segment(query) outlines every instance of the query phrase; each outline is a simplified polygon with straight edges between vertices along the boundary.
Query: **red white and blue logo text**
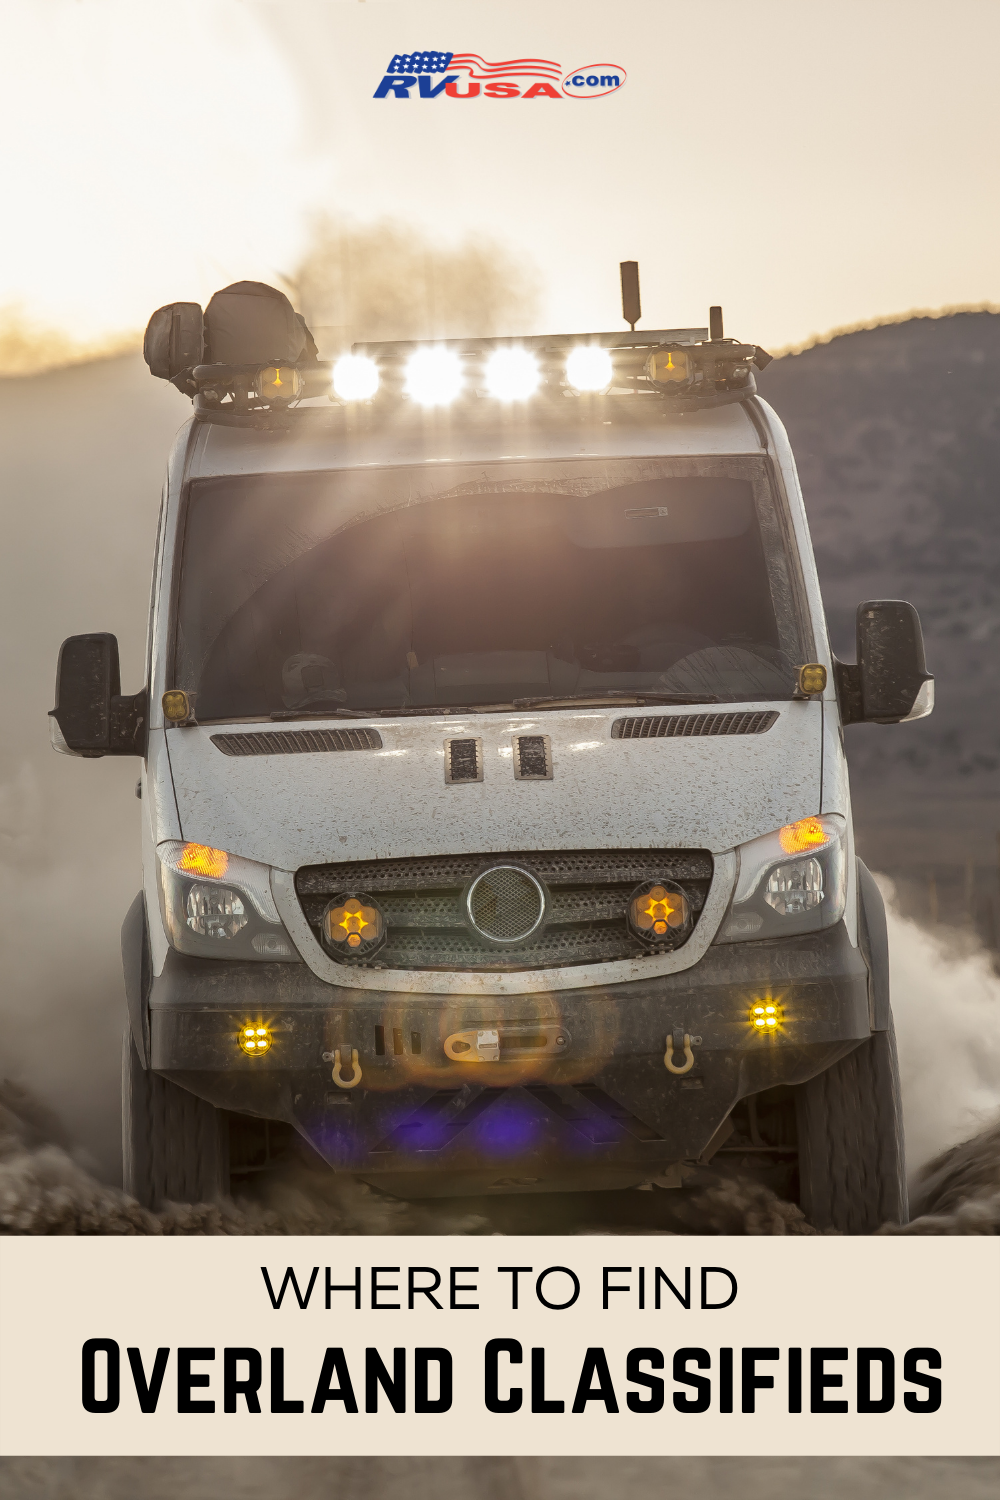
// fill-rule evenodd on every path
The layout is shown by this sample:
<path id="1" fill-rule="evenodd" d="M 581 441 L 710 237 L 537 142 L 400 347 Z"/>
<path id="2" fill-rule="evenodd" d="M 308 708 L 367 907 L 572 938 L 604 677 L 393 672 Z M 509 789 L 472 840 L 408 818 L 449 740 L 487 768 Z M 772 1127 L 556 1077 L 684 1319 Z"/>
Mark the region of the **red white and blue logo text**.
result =
<path id="1" fill-rule="evenodd" d="M 617 92 L 626 82 L 626 71 L 618 65 L 606 63 L 590 64 L 565 73 L 557 61 L 532 57 L 525 57 L 491 63 L 477 54 L 439 51 L 416 51 L 393 55 L 373 98 L 523 98 L 596 98 Z"/>

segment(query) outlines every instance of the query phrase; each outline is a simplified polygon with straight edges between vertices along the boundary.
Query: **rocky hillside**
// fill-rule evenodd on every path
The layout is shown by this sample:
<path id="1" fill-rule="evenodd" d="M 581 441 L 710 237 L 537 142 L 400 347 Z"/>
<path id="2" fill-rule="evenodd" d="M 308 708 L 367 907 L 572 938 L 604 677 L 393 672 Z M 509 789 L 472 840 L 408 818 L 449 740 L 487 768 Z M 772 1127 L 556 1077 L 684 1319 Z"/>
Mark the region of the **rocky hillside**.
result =
<path id="1" fill-rule="evenodd" d="M 995 863 L 1000 807 L 1000 314 L 962 313 L 940 318 L 921 318 L 847 334 L 774 362 L 759 379 L 760 391 L 784 420 L 797 455 L 836 652 L 853 661 L 854 610 L 867 598 L 906 598 L 918 607 L 924 626 L 929 667 L 936 675 L 937 709 L 931 719 L 899 728 L 856 726 L 847 731 L 852 773 L 865 850 L 874 863 Z"/>

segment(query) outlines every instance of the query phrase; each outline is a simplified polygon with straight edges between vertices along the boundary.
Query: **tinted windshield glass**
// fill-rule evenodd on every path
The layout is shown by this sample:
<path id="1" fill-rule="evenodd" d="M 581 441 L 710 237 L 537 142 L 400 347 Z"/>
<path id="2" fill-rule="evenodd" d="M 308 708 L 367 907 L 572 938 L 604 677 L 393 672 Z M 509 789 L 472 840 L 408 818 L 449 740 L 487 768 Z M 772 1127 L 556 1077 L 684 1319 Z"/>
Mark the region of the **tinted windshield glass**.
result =
<path id="1" fill-rule="evenodd" d="M 528 697 L 643 692 L 734 701 L 789 698 L 801 660 L 787 558 L 763 463 L 749 459 L 503 465 L 221 478 L 192 483 L 185 528 L 175 667 L 176 685 L 196 692 L 199 720 L 263 716 L 275 711 L 493 705 Z"/>

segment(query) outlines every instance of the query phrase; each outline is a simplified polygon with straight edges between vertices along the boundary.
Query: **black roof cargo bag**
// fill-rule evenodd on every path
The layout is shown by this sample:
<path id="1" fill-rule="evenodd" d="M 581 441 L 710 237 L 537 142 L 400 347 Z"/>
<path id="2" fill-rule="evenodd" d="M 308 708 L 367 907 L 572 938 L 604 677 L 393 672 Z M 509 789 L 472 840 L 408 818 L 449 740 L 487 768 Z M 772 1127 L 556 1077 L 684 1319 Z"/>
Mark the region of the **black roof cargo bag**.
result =
<path id="1" fill-rule="evenodd" d="M 201 306 L 195 303 L 179 302 L 162 307 L 152 314 L 146 329 L 143 346 L 143 356 L 154 377 L 172 381 L 190 395 L 186 381 L 177 379 L 203 360 L 203 315 Z"/>
<path id="2" fill-rule="evenodd" d="M 245 281 L 235 283 L 213 295 L 205 311 L 205 362 L 216 364 L 241 365 L 259 363 L 296 364 L 307 351 L 307 337 L 304 323 L 283 293 L 262 283 Z"/>

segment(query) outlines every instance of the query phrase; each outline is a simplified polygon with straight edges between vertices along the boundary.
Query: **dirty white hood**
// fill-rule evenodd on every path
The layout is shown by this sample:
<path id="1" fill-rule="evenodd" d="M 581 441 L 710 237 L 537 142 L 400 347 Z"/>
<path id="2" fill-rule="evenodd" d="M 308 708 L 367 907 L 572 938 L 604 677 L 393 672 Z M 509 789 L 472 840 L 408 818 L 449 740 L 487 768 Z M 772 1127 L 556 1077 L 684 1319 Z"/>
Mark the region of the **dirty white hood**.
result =
<path id="1" fill-rule="evenodd" d="M 173 729 L 165 735 L 183 839 L 206 844 L 289 871 L 305 865 L 362 859 L 580 848 L 697 848 L 719 853 L 821 809 L 822 705 L 817 702 L 741 704 L 738 709 L 776 708 L 780 718 L 766 733 L 696 738 L 612 739 L 612 723 L 623 715 L 688 714 L 702 709 L 572 709 L 531 714 L 497 713 L 434 717 L 312 720 L 300 725 L 258 723 Z M 382 749 L 250 756 L 227 756 L 212 743 L 213 734 L 269 733 L 297 727 L 340 729 L 368 724 L 379 732 Z M 550 735 L 553 779 L 521 782 L 514 777 L 512 735 Z M 445 738 L 481 737 L 484 769 L 481 783 L 445 784 Z"/>

